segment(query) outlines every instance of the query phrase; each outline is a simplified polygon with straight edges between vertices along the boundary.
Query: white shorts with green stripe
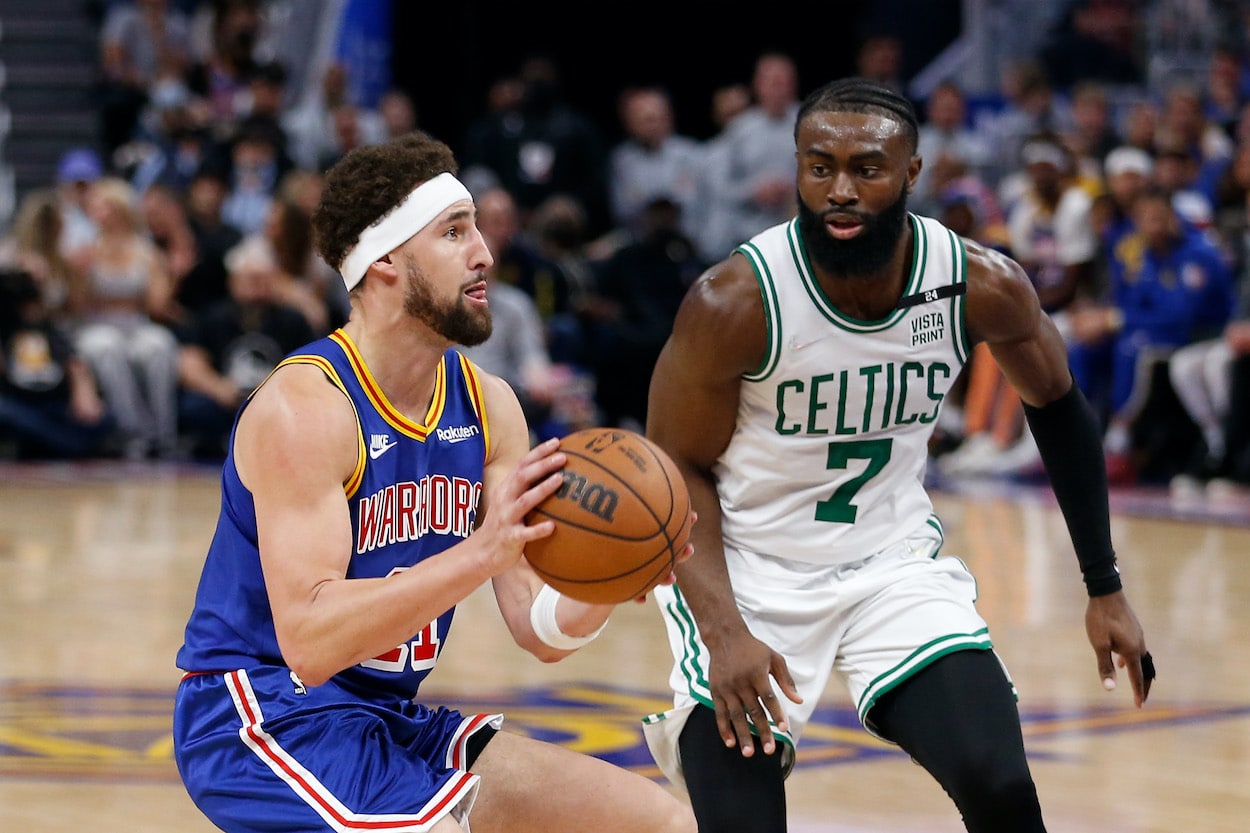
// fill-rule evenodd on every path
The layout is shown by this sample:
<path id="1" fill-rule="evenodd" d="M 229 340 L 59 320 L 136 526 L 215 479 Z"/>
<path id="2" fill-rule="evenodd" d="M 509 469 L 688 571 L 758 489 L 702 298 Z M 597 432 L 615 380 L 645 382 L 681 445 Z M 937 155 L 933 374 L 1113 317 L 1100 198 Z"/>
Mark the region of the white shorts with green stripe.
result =
<path id="1" fill-rule="evenodd" d="M 773 684 L 789 725 L 789 733 L 777 733 L 787 773 L 793 763 L 795 746 L 835 671 L 846 687 L 867 730 L 876 734 L 865 718 L 878 698 L 941 656 L 960 650 L 993 650 L 987 626 L 975 608 L 976 582 L 960 558 L 938 555 L 941 538 L 935 531 L 932 537 L 913 537 L 853 563 L 818 565 L 726 548 L 726 562 L 740 612 L 754 636 L 784 656 L 804 703 L 794 704 Z M 674 692 L 674 709 L 644 718 L 644 735 L 658 766 L 674 784 L 684 788 L 676 742 L 690 711 L 697 703 L 713 707 L 709 681 L 709 656 L 679 586 L 658 586 L 652 593 L 661 608 L 675 663 L 669 680 Z"/>

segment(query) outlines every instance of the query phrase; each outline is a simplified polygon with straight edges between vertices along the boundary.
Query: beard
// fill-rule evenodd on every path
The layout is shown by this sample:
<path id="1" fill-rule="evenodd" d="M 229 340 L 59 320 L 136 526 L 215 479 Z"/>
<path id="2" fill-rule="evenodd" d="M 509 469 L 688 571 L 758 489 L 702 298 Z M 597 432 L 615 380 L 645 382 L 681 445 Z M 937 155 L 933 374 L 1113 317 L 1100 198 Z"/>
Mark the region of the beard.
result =
<path id="1" fill-rule="evenodd" d="M 902 237 L 907 213 L 907 189 L 906 183 L 895 201 L 876 215 L 854 212 L 863 224 L 863 231 L 851 240 L 837 240 L 830 235 L 823 219 L 824 215 L 811 210 L 799 196 L 798 203 L 798 225 L 801 238 L 811 261 L 835 277 L 870 278 L 889 264 Z"/>
<path id="2" fill-rule="evenodd" d="M 407 269 L 407 286 L 404 298 L 404 308 L 406 313 L 424 324 L 441 336 L 457 344 L 468 346 L 476 346 L 487 340 L 492 332 L 493 324 L 489 309 L 479 310 L 469 307 L 462 294 L 449 301 L 436 300 L 426 276 L 414 267 Z"/>

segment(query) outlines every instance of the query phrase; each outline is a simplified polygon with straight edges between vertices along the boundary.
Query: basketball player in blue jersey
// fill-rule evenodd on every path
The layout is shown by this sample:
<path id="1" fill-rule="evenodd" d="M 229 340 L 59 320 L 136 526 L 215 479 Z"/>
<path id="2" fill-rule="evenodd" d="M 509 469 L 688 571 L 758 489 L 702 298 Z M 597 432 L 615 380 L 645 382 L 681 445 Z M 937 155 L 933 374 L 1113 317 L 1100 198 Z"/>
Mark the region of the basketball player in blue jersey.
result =
<path id="1" fill-rule="evenodd" d="M 652 379 L 647 432 L 682 466 L 698 516 L 695 556 L 678 567 L 676 584 L 656 591 L 674 651 L 674 709 L 643 720 L 649 746 L 663 771 L 690 794 L 701 833 L 775 833 L 786 829 L 784 782 L 806 723 L 832 673 L 847 687 L 867 731 L 902 748 L 938 781 L 954 801 L 969 832 L 1032 833 L 1045 828 L 1025 753 L 1014 689 L 974 605 L 976 585 L 958 558 L 939 556 L 943 530 L 923 485 L 928 443 L 942 402 L 975 343 L 985 341 L 1022 399 L 1072 538 L 1089 596 L 1085 622 L 1102 686 L 1112 689 L 1122 668 L 1141 707 L 1154 672 L 1139 623 L 1122 589 L 1110 538 L 1106 476 L 1098 423 L 1069 375 L 1064 344 L 1018 264 L 905 209 L 920 170 L 914 109 L 894 91 L 861 79 L 843 79 L 813 92 L 800 107 L 796 124 L 798 216 L 752 238 L 701 277 L 686 296 Z"/>
<path id="2" fill-rule="evenodd" d="M 564 458 L 553 439 L 532 449 L 517 397 L 500 378 L 478 371 L 452 345 L 481 343 L 492 330 L 484 272 L 493 260 L 475 223 L 475 208 L 448 147 L 419 132 L 350 153 L 330 170 L 314 223 L 320 253 L 343 274 L 351 299 L 351 318 L 343 328 L 287 357 L 239 410 L 223 472 L 221 509 L 177 662 L 186 673 L 177 692 L 174 719 L 175 759 L 190 796 L 210 820 L 225 831 L 469 831 L 514 831 L 605 831 L 694 833 L 691 809 L 651 780 L 586 755 L 500 730 L 502 716 L 426 707 L 413 699 L 447 643 L 456 604 L 489 579 L 515 642 L 544 661 L 556 661 L 595 638 L 613 608 L 573 602 L 542 583 L 521 556 L 527 543 L 552 532 L 551 522 L 526 524 L 526 514 L 559 486 Z"/>

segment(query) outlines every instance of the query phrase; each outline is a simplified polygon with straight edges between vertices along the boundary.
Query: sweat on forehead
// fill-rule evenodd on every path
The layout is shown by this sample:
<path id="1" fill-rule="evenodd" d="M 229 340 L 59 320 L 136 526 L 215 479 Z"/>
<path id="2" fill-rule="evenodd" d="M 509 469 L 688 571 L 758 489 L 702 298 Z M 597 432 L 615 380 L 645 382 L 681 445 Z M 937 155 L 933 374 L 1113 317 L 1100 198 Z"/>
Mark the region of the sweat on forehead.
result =
<path id="1" fill-rule="evenodd" d="M 918 137 L 919 124 L 914 108 L 908 99 L 887 86 L 861 78 L 848 78 L 831 82 L 816 90 L 805 99 L 800 108 L 796 122 L 796 137 L 798 126 L 812 113 L 858 113 L 880 115 L 899 124 L 914 150 Z"/>

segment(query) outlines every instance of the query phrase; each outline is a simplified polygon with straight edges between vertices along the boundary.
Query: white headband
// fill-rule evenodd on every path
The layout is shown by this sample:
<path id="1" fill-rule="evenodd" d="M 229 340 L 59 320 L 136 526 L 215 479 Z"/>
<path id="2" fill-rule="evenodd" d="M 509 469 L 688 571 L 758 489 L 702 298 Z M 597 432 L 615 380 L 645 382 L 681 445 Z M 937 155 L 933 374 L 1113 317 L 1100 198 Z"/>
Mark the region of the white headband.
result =
<path id="1" fill-rule="evenodd" d="M 360 282 L 372 264 L 398 247 L 435 219 L 448 207 L 459 201 L 472 199 L 470 192 L 452 173 L 445 172 L 418 186 L 397 206 L 361 232 L 356 245 L 349 250 L 343 260 L 341 272 L 348 291 Z"/>

